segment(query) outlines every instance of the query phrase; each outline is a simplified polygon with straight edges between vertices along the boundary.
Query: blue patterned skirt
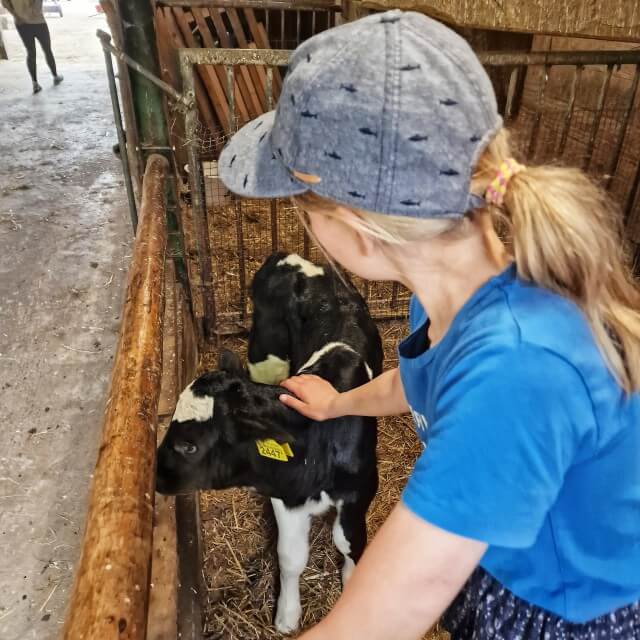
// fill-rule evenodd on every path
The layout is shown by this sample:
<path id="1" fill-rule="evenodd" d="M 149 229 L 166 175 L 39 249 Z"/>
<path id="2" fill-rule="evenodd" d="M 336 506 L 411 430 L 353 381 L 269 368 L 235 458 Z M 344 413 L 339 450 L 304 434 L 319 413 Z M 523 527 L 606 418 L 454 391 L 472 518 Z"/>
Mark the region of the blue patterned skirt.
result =
<path id="1" fill-rule="evenodd" d="M 451 635 L 451 640 L 640 640 L 640 601 L 582 624 L 571 623 L 549 612 L 528 603 L 513 594 L 482 569 L 478 567 L 444 615 L 442 625 Z"/>

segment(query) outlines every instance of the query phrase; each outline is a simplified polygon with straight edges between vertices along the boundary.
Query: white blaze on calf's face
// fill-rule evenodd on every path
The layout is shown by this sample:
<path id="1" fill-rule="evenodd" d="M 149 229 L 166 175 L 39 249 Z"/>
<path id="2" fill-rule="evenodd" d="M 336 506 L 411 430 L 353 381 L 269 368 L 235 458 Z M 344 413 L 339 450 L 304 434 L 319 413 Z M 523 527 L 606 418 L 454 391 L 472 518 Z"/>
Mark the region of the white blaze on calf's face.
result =
<path id="1" fill-rule="evenodd" d="M 282 266 L 287 265 L 297 267 L 305 276 L 309 277 L 322 276 L 325 272 L 323 266 L 318 266 L 296 254 L 291 254 L 278 262 L 276 266 Z"/>
<path id="2" fill-rule="evenodd" d="M 182 422 L 190 421 L 205 422 L 213 417 L 214 403 L 214 398 L 211 396 L 195 396 L 192 390 L 193 381 L 181 394 L 178 400 L 173 417 L 173 421 Z"/>

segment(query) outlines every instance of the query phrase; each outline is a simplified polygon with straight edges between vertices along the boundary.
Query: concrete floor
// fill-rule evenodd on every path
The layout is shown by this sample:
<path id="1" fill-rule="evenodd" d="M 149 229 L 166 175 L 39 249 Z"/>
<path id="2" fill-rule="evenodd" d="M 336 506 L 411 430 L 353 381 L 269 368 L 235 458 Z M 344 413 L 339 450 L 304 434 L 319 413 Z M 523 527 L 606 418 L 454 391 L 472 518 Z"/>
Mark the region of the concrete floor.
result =
<path id="1" fill-rule="evenodd" d="M 4 33 L 10 61 L 0 61 L 0 598 L 0 639 L 5 640 L 45 640 L 59 636 L 79 549 L 91 473 L 95 462 L 103 411 L 118 332 L 125 279 L 131 251 L 131 234 L 120 165 L 110 150 L 116 140 L 101 50 L 94 34 L 97 27 L 106 29 L 105 19 L 94 15 L 96 3 L 85 0 L 64 0 L 64 17 L 49 19 L 54 53 L 65 82 L 54 88 L 42 55 L 38 50 L 38 77 L 44 89 L 38 96 L 31 95 L 22 46 L 14 28 Z"/>

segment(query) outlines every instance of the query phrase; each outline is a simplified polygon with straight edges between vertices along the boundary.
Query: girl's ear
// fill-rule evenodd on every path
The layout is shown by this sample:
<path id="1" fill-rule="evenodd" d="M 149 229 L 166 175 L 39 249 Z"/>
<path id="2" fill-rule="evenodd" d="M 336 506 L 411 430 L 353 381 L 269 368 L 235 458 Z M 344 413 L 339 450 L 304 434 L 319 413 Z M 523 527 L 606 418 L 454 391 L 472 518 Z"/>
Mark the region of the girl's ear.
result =
<path id="1" fill-rule="evenodd" d="M 357 225 L 351 224 L 344 222 L 346 228 L 346 232 L 352 234 L 358 250 L 359 255 L 364 258 L 369 258 L 376 253 L 380 245 L 379 241 L 374 237 L 361 231 Z M 337 210 L 343 210 L 340 212 L 342 218 L 354 217 L 359 218 L 358 213 L 347 207 L 339 206 Z"/>
<path id="2" fill-rule="evenodd" d="M 355 236 L 357 246 L 360 253 L 363 257 L 369 258 L 377 251 L 380 245 L 378 240 L 370 235 L 364 233 L 357 229 L 352 227 L 352 230 Z"/>

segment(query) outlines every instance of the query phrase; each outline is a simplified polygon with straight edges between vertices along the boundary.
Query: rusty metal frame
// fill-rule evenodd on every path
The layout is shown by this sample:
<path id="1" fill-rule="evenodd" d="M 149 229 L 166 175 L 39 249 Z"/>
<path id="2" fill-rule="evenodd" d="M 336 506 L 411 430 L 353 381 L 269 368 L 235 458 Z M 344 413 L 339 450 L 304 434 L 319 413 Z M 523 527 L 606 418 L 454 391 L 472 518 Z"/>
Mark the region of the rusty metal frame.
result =
<path id="1" fill-rule="evenodd" d="M 340 12 L 340 7 L 332 0 L 303 0 L 299 1 L 295 0 L 236 0 L 158 0 L 156 4 L 171 7 L 198 7 L 221 8 L 245 8 L 273 10 L 294 10 L 298 11 L 313 10 L 320 10 L 334 12 Z"/>
<path id="2" fill-rule="evenodd" d="M 97 34 L 101 41 L 105 59 L 105 63 L 115 125 L 117 134 L 120 156 L 122 166 L 131 223 L 134 236 L 135 236 L 138 224 L 138 214 L 128 156 L 126 139 L 123 124 L 121 111 L 112 58 L 112 54 L 115 49 L 110 43 L 111 37 L 102 31 L 98 30 Z"/>
<path id="3" fill-rule="evenodd" d="M 527 52 L 478 52 L 478 57 L 484 66 L 539 66 L 543 65 L 556 66 L 595 65 L 613 65 L 640 64 L 640 50 L 634 49 L 632 50 L 619 50 L 595 51 L 591 50 L 581 51 L 549 51 Z"/>
<path id="4" fill-rule="evenodd" d="M 287 66 L 291 50 L 275 50 L 188 48 L 179 50 L 179 65 L 182 78 L 184 96 L 191 106 L 185 113 L 185 134 L 189 167 L 189 177 L 194 226 L 200 271 L 204 314 L 203 324 L 204 338 L 211 341 L 216 335 L 216 324 L 215 293 L 212 266 L 212 257 L 208 230 L 204 178 L 199 158 L 198 139 L 197 134 L 198 114 L 195 102 L 194 66 L 200 64 L 225 65 L 227 81 L 232 88 L 234 82 L 233 67 L 239 65 L 267 65 L 267 98 L 269 106 L 273 106 L 272 66 Z M 235 99 L 233 90 L 228 90 L 229 111 L 233 119 L 232 131 L 235 127 Z"/>
<path id="5" fill-rule="evenodd" d="M 559 151 L 562 155 L 566 144 L 574 111 L 576 95 L 581 83 L 584 66 L 606 66 L 607 68 L 600 87 L 594 121 L 590 127 L 587 148 L 582 168 L 588 169 L 594 149 L 597 132 L 599 128 L 614 67 L 624 65 L 635 65 L 635 72 L 624 113 L 624 121 L 615 144 L 610 164 L 611 169 L 604 182 L 605 188 L 611 188 L 613 174 L 617 172 L 620 160 L 623 144 L 627 134 L 630 117 L 636 100 L 640 70 L 640 49 L 627 50 L 597 51 L 560 51 L 522 52 L 482 52 L 477 55 L 484 66 L 514 66 L 514 72 L 523 67 L 536 66 L 545 66 L 545 78 L 539 89 L 537 110 L 528 149 L 529 153 L 533 152 L 536 146 L 549 69 L 554 66 L 575 66 L 576 70 L 572 77 L 569 100 L 562 129 Z M 640 190 L 640 160 L 635 175 L 632 181 L 629 193 L 622 207 L 625 224 L 629 220 L 637 195 Z M 511 105 L 516 82 L 510 82 L 506 105 Z"/>
<path id="6" fill-rule="evenodd" d="M 234 80 L 234 67 L 241 65 L 263 65 L 267 67 L 267 89 L 269 106 L 273 106 L 272 67 L 287 67 L 292 50 L 280 49 L 190 49 L 179 49 L 180 70 L 182 77 L 185 102 L 192 106 L 185 113 L 185 129 L 187 141 L 189 164 L 193 169 L 189 175 L 200 265 L 205 306 L 205 320 L 210 336 L 227 332 L 216 324 L 214 286 L 212 273 L 203 175 L 199 160 L 197 129 L 198 116 L 194 98 L 194 65 L 221 65 L 225 67 L 227 82 L 232 84 Z M 576 95 L 579 89 L 584 67 L 601 65 L 608 67 L 599 92 L 594 122 L 589 131 L 586 164 L 590 162 L 614 67 L 622 65 L 636 65 L 635 74 L 625 111 L 625 119 L 614 148 L 610 166 L 615 171 L 618 167 L 629 120 L 635 103 L 640 74 L 640 50 L 616 50 L 608 51 L 480 52 L 478 56 L 482 64 L 489 67 L 513 67 L 506 105 L 513 103 L 518 74 L 530 66 L 544 66 L 545 77 L 539 91 L 539 103 L 528 147 L 531 153 L 536 147 L 546 86 L 550 69 L 555 66 L 575 66 L 561 134 L 560 149 L 564 149 L 573 116 Z M 640 162 L 623 207 L 625 220 L 629 217 L 640 187 Z M 207 6 L 247 6 L 252 4 L 246 0 L 201 0 Z M 302 8 L 294 2 L 273 2 L 267 4 L 276 8 Z M 234 92 L 228 91 L 230 113 L 235 115 Z M 190 4 L 185 0 L 164 0 L 163 3 L 173 5 Z M 397 306 L 399 290 L 397 286 L 392 289 L 392 302 Z M 271 213 L 272 222 L 278 219 L 272 206 Z M 304 251 L 308 252 L 308 239 L 305 235 Z M 605 185 L 610 186 L 611 179 L 607 178 Z M 511 111 L 507 106 L 507 118 Z M 272 235 L 278 232 L 272 228 Z"/>
<path id="7" fill-rule="evenodd" d="M 112 54 L 118 59 L 125 63 L 161 89 L 172 98 L 175 103 L 177 109 L 183 111 L 188 109 L 192 106 L 184 95 L 179 93 L 176 89 L 156 76 L 130 57 L 125 52 L 111 44 L 111 36 L 99 28 L 96 33 L 106 54 L 108 52 Z"/>

